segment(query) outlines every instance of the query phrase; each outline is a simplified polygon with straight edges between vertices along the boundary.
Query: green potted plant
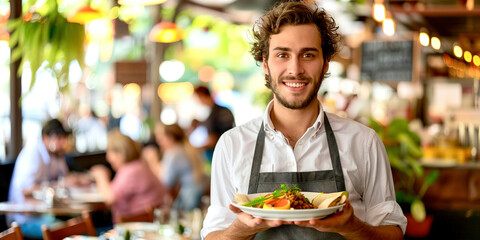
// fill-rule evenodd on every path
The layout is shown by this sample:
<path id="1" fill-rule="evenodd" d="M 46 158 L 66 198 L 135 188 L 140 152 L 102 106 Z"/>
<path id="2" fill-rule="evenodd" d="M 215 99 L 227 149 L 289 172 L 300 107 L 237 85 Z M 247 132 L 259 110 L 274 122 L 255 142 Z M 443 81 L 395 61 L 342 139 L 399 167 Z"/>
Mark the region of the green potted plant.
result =
<path id="1" fill-rule="evenodd" d="M 422 156 L 420 137 L 410 129 L 408 122 L 404 119 L 396 118 L 391 121 L 388 125 L 383 126 L 378 122 L 370 118 L 370 125 L 377 133 L 384 143 L 389 160 L 392 168 L 398 177 L 395 183 L 396 195 L 397 202 L 401 205 L 408 219 L 407 231 L 407 235 L 411 234 L 420 237 L 428 234 L 432 220 L 432 216 L 427 217 L 425 205 L 422 199 L 429 187 L 435 182 L 439 175 L 439 171 L 435 170 L 426 175 L 424 169 L 419 160 Z M 415 230 L 414 227 L 422 226 L 421 224 L 427 225 L 425 230 Z"/>
<path id="2" fill-rule="evenodd" d="M 80 24 L 68 22 L 66 18 L 58 10 L 58 5 L 57 0 L 47 0 L 40 6 L 36 6 L 37 0 L 28 0 L 23 5 L 24 11 L 22 17 L 8 21 L 7 26 L 10 32 L 12 32 L 10 39 L 10 46 L 12 49 L 12 62 L 21 58 L 21 62 L 19 70 L 17 74 L 22 74 L 25 62 L 29 62 L 32 75 L 30 86 L 30 90 L 36 81 L 35 74 L 41 67 L 46 69 L 50 69 L 57 79 L 60 91 L 64 89 L 68 86 L 68 75 L 71 61 L 77 60 L 81 67 L 83 66 L 84 52 L 85 26 Z"/>

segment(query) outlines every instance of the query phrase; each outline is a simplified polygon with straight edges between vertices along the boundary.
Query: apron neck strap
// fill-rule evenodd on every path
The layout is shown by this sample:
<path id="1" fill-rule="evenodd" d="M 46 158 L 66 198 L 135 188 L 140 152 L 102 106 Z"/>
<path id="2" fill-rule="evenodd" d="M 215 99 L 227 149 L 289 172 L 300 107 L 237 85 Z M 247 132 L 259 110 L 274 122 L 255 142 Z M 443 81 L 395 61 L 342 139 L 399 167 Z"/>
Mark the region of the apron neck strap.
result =
<path id="1" fill-rule="evenodd" d="M 334 171 L 335 180 L 337 187 L 337 191 L 341 191 L 345 190 L 345 184 L 343 176 L 342 168 L 338 149 L 335 136 L 328 119 L 326 114 L 324 111 L 324 122 L 328 145 L 332 164 L 333 171 Z"/>
<path id="2" fill-rule="evenodd" d="M 262 121 L 259 132 L 257 136 L 256 145 L 255 149 L 254 154 L 251 171 L 249 185 L 248 192 L 249 194 L 253 193 L 257 193 L 258 184 L 259 178 L 259 173 L 262 160 L 264 146 L 265 140 L 265 136 L 264 125 L 263 121 Z"/>

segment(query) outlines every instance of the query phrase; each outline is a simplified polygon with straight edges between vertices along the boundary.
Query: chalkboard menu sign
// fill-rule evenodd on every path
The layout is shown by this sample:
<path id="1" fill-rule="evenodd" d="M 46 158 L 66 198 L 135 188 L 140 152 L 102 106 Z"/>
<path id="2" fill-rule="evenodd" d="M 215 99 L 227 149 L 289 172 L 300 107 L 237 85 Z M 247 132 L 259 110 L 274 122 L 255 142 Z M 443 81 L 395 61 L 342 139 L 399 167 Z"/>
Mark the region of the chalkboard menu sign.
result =
<path id="1" fill-rule="evenodd" d="M 376 41 L 372 42 L 362 42 L 361 80 L 376 81 L 412 81 L 413 41 L 382 41 L 384 42 Z"/>

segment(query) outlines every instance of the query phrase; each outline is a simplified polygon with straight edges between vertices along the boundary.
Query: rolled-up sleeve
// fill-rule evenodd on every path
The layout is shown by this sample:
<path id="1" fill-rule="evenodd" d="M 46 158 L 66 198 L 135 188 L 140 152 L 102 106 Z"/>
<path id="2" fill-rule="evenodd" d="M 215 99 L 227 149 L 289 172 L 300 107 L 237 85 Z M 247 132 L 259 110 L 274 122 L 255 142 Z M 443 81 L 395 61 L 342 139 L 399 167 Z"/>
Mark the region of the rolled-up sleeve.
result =
<path id="1" fill-rule="evenodd" d="M 369 209 L 368 220 L 367 220 L 370 224 L 375 226 L 384 225 L 394 225 L 399 226 L 403 233 L 405 233 L 407 222 L 406 218 L 403 213 L 402 209 L 400 207 L 397 202 L 393 201 L 387 201 L 373 207 Z"/>
<path id="2" fill-rule="evenodd" d="M 407 222 L 402 210 L 396 201 L 395 196 L 395 192 L 390 164 L 383 144 L 377 135 L 372 131 L 369 139 L 365 142 L 367 145 L 365 149 L 365 159 L 368 159 L 365 167 L 365 171 L 366 180 L 364 184 L 365 191 L 363 197 L 365 205 L 365 221 L 373 226 L 386 225 L 395 225 L 401 228 L 404 234 L 405 232 Z"/>

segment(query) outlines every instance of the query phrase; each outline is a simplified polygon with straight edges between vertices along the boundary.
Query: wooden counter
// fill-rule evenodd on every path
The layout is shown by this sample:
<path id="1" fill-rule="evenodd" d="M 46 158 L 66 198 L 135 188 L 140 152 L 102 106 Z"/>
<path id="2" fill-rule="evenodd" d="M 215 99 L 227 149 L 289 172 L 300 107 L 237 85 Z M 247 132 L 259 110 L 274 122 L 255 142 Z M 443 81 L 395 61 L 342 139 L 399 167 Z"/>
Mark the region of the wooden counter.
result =
<path id="1" fill-rule="evenodd" d="M 469 162 L 462 164 L 430 161 L 432 162 L 422 162 L 424 167 L 426 176 L 431 171 L 437 169 L 440 171 L 437 181 L 429 188 L 424 197 L 424 201 L 427 208 L 434 210 L 441 210 L 480 211 L 480 163 L 476 162 Z"/>

